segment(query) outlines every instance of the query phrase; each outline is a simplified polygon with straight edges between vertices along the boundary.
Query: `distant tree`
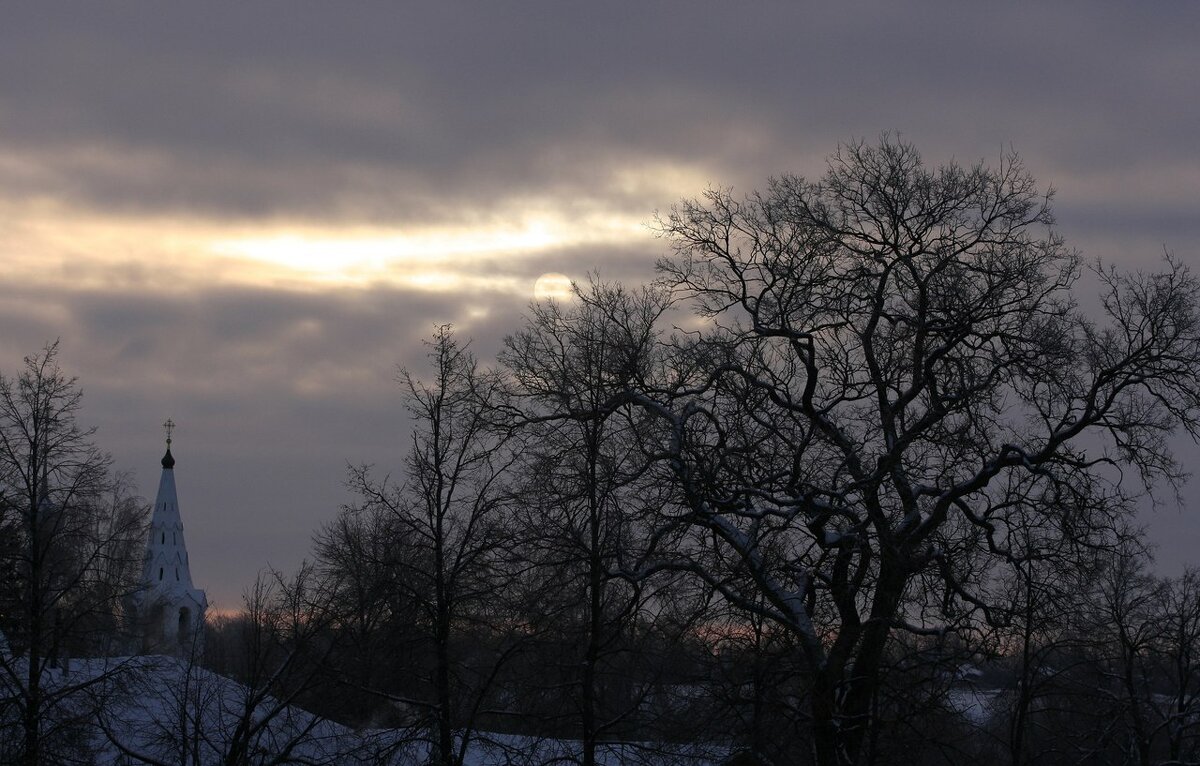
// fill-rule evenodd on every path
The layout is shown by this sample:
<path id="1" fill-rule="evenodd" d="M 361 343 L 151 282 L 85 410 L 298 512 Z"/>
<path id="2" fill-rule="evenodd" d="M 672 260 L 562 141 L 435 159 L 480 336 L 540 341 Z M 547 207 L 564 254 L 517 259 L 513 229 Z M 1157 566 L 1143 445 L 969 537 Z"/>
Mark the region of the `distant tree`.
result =
<path id="1" fill-rule="evenodd" d="M 1093 762 L 1147 766 L 1151 765 L 1159 721 L 1155 699 L 1164 688 L 1154 666 L 1164 627 L 1162 612 L 1164 583 L 1150 572 L 1151 560 L 1140 539 L 1132 538 L 1106 558 L 1086 592 L 1078 617 L 1079 631 L 1091 640 L 1086 649 L 1092 665 L 1083 682 L 1073 690 L 1096 715 L 1092 736 L 1083 738 L 1077 748 L 1080 754 Z"/>
<path id="2" fill-rule="evenodd" d="M 808 737 L 804 728 L 805 712 L 802 708 L 804 684 L 803 667 L 795 667 L 798 656 L 792 635 L 757 613 L 732 609 L 716 600 L 705 612 L 702 623 L 708 631 L 703 643 L 712 653 L 711 663 L 700 683 L 715 707 L 714 714 L 708 722 L 712 734 L 732 740 L 747 754 L 753 754 L 769 763 L 802 762 L 807 751 Z"/>
<path id="3" fill-rule="evenodd" d="M 1053 727 L 1038 712 L 1071 691 L 1073 676 L 1086 664 L 1098 638 L 1094 630 L 1081 626 L 1096 580 L 1117 550 L 1140 551 L 1138 532 L 1110 524 L 1120 498 L 1104 496 L 1096 507 L 1088 492 L 1076 491 L 1073 496 L 1045 498 L 1051 507 L 1032 517 L 1011 535 L 1007 558 L 1001 573 L 997 612 L 1004 617 L 995 635 L 1013 673 L 1013 688 L 992 712 L 1005 723 L 1008 754 L 1011 764 L 1056 763 L 1070 750 L 1061 738 L 1038 735 Z M 1031 740 L 1043 742 L 1041 748 L 1031 745 Z"/>
<path id="4" fill-rule="evenodd" d="M 764 192 L 740 199 L 721 189 L 675 207 L 660 224 L 675 253 L 660 264 L 664 281 L 693 304 L 702 322 L 679 345 L 686 377 L 671 390 L 631 389 L 626 395 L 663 419 L 668 436 L 661 448 L 681 502 L 677 512 L 743 568 L 744 580 L 718 578 L 701 563 L 672 562 L 706 578 L 734 603 L 759 612 L 793 634 L 810 678 L 808 701 L 815 760 L 822 766 L 863 762 L 889 641 L 897 632 L 938 630 L 968 611 L 996 619 L 996 562 L 1013 557 L 1013 538 L 1032 522 L 1072 510 L 1043 501 L 1086 486 L 1095 503 L 1124 494 L 1115 468 L 1132 467 L 1146 483 L 1182 476 L 1167 447 L 1167 436 L 1179 427 L 1195 436 L 1200 412 L 1200 335 L 1196 278 L 1170 259 L 1164 272 L 1126 275 L 1100 266 L 1091 272 L 1101 288 L 1101 319 L 1086 315 L 1072 297 L 1081 277 L 1081 259 L 1053 230 L 1048 194 L 1041 194 L 1014 154 L 995 166 L 926 168 L 915 148 L 886 136 L 877 146 L 855 141 L 836 152 L 820 182 L 783 175 Z M 917 588 L 936 609 L 914 615 L 908 605 Z"/>
<path id="5" fill-rule="evenodd" d="M 391 636 L 403 637 L 405 645 L 392 645 L 390 651 L 408 656 L 406 688 L 398 691 L 373 684 L 367 689 L 418 711 L 417 724 L 430 742 L 430 762 L 442 766 L 460 766 L 476 733 L 480 715 L 491 711 L 497 675 L 521 644 L 520 627 L 506 622 L 508 586 L 516 580 L 509 568 L 512 529 L 506 514 L 506 475 L 516 458 L 511 430 L 498 426 L 491 416 L 502 391 L 498 377 L 479 370 L 473 356 L 455 340 L 449 327 L 441 327 L 428 344 L 432 374 L 426 382 L 405 369 L 399 374 L 405 402 L 413 420 L 412 440 L 404 464 L 404 479 L 398 483 L 376 478 L 370 466 L 351 468 L 348 485 L 358 498 L 335 528 L 326 532 L 321 543 L 322 560 L 335 588 L 350 594 L 346 624 L 363 634 L 387 616 L 408 617 L 412 623 Z"/>
<path id="6" fill-rule="evenodd" d="M 128 483 L 111 475 L 110 458 L 93 443 L 94 431 L 76 423 L 82 396 L 74 378 L 67 377 L 59 368 L 57 342 L 24 360 L 24 368 L 14 378 L 0 374 L 0 547 L 0 625 L 11 643 L 11 654 L 0 654 L 0 706 L 13 710 L 20 725 L 17 750 L 22 764 L 63 763 L 71 743 L 62 744 L 72 721 L 88 713 L 80 708 L 83 688 L 97 679 L 74 680 L 65 665 L 69 657 L 104 655 L 120 644 L 121 600 L 136 589 L 146 508 L 130 493 Z"/>
<path id="7" fill-rule="evenodd" d="M 1158 658 L 1164 683 L 1163 693 L 1155 698 L 1161 728 L 1166 734 L 1168 762 L 1181 763 L 1200 761 L 1200 570 L 1190 567 L 1178 577 L 1166 580 L 1160 594 L 1159 610 L 1161 631 Z"/>
<path id="8" fill-rule="evenodd" d="M 1200 643 L 1200 603 L 1195 572 L 1189 569 L 1177 578 L 1157 577 L 1151 573 L 1152 559 L 1136 537 L 1104 558 L 1092 581 L 1082 588 L 1075 622 L 1084 663 L 1075 662 L 1064 679 L 1058 679 L 1060 708 L 1071 707 L 1075 720 L 1068 725 L 1037 720 L 1046 716 L 1037 712 L 1031 717 L 1050 733 L 1042 738 L 1057 746 L 1060 762 L 1064 754 L 1093 763 L 1130 764 L 1179 764 L 1195 762 L 1200 750 L 1200 670 L 1196 658 Z M 1067 698 L 1075 698 L 1074 706 L 1061 704 Z"/>
<path id="9" fill-rule="evenodd" d="M 593 279 L 568 302 L 549 301 L 531 306 L 523 329 L 507 338 L 500 360 L 513 384 L 511 422 L 522 424 L 527 444 L 520 463 L 526 488 L 518 504 L 528 562 L 543 574 L 545 586 L 535 620 L 560 642 L 559 650 L 541 663 L 549 672 L 540 675 L 541 686 L 560 689 L 553 717 L 568 724 L 565 730 L 581 740 L 581 763 L 593 766 L 600 741 L 628 733 L 631 724 L 646 708 L 652 677 L 631 678 L 633 655 L 650 647 L 638 644 L 639 634 L 653 618 L 653 601 L 667 597 L 664 578 L 654 586 L 623 577 L 652 539 L 657 511 L 668 501 L 667 490 L 649 478 L 652 461 L 641 449 L 646 437 L 638 431 L 658 424 L 630 403 L 611 409 L 608 404 L 627 387 L 645 385 L 661 368 L 657 321 L 669 304 L 669 296 L 657 289 L 629 290 Z"/>
<path id="10" fill-rule="evenodd" d="M 405 596 L 408 589 L 397 584 L 404 573 L 399 562 L 421 556 L 396 530 L 391 514 L 377 505 L 367 508 L 355 505 L 346 508 L 314 537 L 314 555 L 318 570 L 331 592 L 336 618 L 332 629 L 337 641 L 333 656 L 340 683 L 328 685 L 323 702 L 337 709 L 341 715 L 361 725 L 410 723 L 392 701 L 363 691 L 371 689 L 396 692 L 403 688 L 412 664 L 408 649 L 421 640 L 417 606 Z"/>

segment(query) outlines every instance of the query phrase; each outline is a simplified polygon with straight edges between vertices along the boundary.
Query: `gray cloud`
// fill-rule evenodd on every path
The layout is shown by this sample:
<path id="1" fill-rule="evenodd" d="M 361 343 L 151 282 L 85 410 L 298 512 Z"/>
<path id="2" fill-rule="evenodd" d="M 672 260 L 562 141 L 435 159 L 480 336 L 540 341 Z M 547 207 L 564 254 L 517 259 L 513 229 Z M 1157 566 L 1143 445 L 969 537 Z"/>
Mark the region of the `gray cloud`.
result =
<path id="1" fill-rule="evenodd" d="M 818 174 L 838 141 L 899 129 L 934 162 L 994 157 L 1014 145 L 1043 184 L 1060 188 L 1057 210 L 1062 231 L 1086 252 L 1134 264 L 1152 261 L 1165 244 L 1187 262 L 1200 247 L 1200 103 L 1194 97 L 1200 5 L 1185 2 L 1028 4 L 850 3 L 818 11 L 800 4 L 656 3 L 569 5 L 547 3 L 336 4 L 258 3 L 229 10 L 194 4 L 11 6 L 0 25 L 0 201 L 55 202 L 68 211 L 199 217 L 222 222 L 365 222 L 397 227 L 468 222 L 508 214 L 523 198 L 552 200 L 569 218 L 599 208 L 643 219 L 708 183 L 755 189 L 773 172 Z M 0 278 L 0 370 L 10 371 L 48 338 L 63 337 L 63 362 L 83 380 L 86 413 L 122 466 L 137 468 L 144 492 L 154 491 L 162 419 L 177 420 L 180 492 L 197 574 L 227 607 L 263 564 L 292 565 L 306 550 L 310 533 L 346 499 L 339 483 L 345 461 L 397 466 L 406 426 L 392 379 L 396 363 L 420 366 L 421 340 L 436 322 L 457 321 L 486 358 L 516 326 L 522 299 L 498 292 L 433 293 L 384 287 L 309 291 L 190 284 L 173 291 L 28 286 Z M 660 250 L 597 245 L 479 264 L 479 275 L 530 281 L 544 271 L 644 280 Z M 1200 546 L 1200 524 L 1165 511 L 1152 518 L 1171 562 Z M 674 164 L 692 170 L 683 183 L 655 177 Z M 632 168 L 661 183 L 629 183 L 620 174 Z M 89 243 L 68 243 L 71 259 L 83 259 Z"/>
<path id="2" fill-rule="evenodd" d="M 144 493 L 154 492 L 161 449 L 161 423 L 168 415 L 181 425 L 175 437 L 180 493 L 197 577 L 211 584 L 223 606 L 235 606 L 240 590 L 263 565 L 294 566 L 307 551 L 310 535 L 348 499 L 339 485 L 346 463 L 377 463 L 383 471 L 399 467 L 408 427 L 394 377 L 398 365 L 424 370 L 422 341 L 436 322 L 453 320 L 466 311 L 444 296 L 391 290 L 299 294 L 245 289 L 214 289 L 185 297 L 159 298 L 137 293 L 32 293 L 0 288 L 0 322 L 8 331 L 0 342 L 0 371 L 15 372 L 23 354 L 37 350 L 47 338 L 62 336 L 62 362 L 69 373 L 79 376 L 85 395 L 84 420 L 99 426 L 99 443 L 114 454 L 118 467 L 135 470 Z M 462 327 L 464 337 L 479 335 L 480 353 L 494 353 L 504 332 L 512 331 L 521 307 L 498 297 L 491 307 L 500 320 L 484 327 Z M 42 318 L 25 311 L 30 303 L 44 308 Z M 479 297 L 454 300 L 477 303 Z"/>
<path id="3" fill-rule="evenodd" d="M 201 7 L 79 6 L 58 18 L 40 9 L 14 9 L 0 33 L 0 118 L 7 146 L 37 155 L 48 169 L 45 186 L 101 207 L 202 210 L 221 215 L 290 214 L 394 220 L 452 214 L 463 205 L 554 188 L 563 193 L 604 193 L 605 174 L 618 164 L 660 157 L 712 167 L 713 182 L 755 183 L 784 167 L 803 170 L 839 140 L 897 127 L 925 146 L 973 158 L 1012 143 L 1052 171 L 1081 172 L 1102 163 L 1119 168 L 1178 161 L 1177 148 L 1200 131 L 1200 105 L 1186 95 L 1200 60 L 1190 33 L 1200 16 L 1194 5 L 1170 3 L 1134 12 L 1114 4 L 964 8 L 959 4 L 853 4 L 821 14 L 790 4 L 752 11 L 720 4 L 592 9 L 550 3 L 512 6 L 451 4 L 420 7 L 264 5 L 225 14 Z"/>

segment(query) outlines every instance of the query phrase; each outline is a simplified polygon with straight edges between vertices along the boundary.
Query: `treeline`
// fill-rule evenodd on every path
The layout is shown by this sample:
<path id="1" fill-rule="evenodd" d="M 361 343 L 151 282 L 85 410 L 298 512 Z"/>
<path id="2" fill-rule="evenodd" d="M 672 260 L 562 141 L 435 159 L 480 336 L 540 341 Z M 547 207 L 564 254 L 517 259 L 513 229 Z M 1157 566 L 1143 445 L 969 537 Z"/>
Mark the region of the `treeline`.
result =
<path id="1" fill-rule="evenodd" d="M 1200 410 L 1200 343 L 1196 279 L 1170 257 L 1159 274 L 1090 267 L 1053 231 L 1049 200 L 1013 155 L 996 165 L 926 167 L 914 147 L 887 137 L 838 149 L 817 182 L 786 175 L 744 199 L 722 189 L 680 204 L 657 222 L 671 249 L 653 286 L 633 290 L 592 279 L 569 302 L 534 305 L 489 368 L 444 327 L 428 343 L 429 368 L 398 376 L 413 427 L 402 463 L 351 468 L 347 482 L 354 499 L 316 536 L 312 560 L 294 577 L 273 576 L 251 591 L 247 616 L 212 626 L 204 661 L 262 694 L 358 727 L 394 727 L 438 764 L 461 764 L 472 744 L 503 733 L 572 740 L 575 763 L 601 763 L 613 742 L 628 743 L 621 760 L 708 757 L 777 764 L 962 763 L 1187 763 L 1197 754 L 1197 575 L 1156 579 L 1131 521 L 1142 497 L 1176 489 L 1185 475 L 1167 447 L 1174 431 L 1196 435 Z M 1094 314 L 1081 309 L 1081 284 L 1100 291 Z M 226 762 L 257 763 L 243 745 Z"/>

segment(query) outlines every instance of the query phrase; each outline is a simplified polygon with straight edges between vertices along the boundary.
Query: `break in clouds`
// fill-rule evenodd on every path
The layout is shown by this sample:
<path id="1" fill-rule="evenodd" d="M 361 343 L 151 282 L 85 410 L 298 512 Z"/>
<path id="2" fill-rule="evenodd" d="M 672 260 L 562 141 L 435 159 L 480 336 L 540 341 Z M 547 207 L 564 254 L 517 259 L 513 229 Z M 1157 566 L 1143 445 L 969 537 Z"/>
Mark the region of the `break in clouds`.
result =
<path id="1" fill-rule="evenodd" d="M 654 214 L 713 185 L 751 191 L 782 171 L 817 177 L 838 142 L 894 130 L 921 148 L 929 162 L 995 160 L 1011 145 L 1055 199 L 1059 228 L 1086 256 L 1150 266 L 1166 248 L 1189 260 L 1199 244 L 1200 104 L 1191 96 L 1200 10 L 1179 2 L 1138 8 L 1083 3 L 1018 9 L 942 3 L 854 3 L 827 10 L 780 6 L 752 11 L 729 5 L 564 7 L 559 4 L 318 7 L 276 3 L 219 12 L 196 6 L 9 7 L 0 26 L 0 360 L 7 371 L 46 341 L 61 337 L 64 363 L 84 384 L 86 421 L 101 425 L 101 440 L 150 492 L 163 418 L 177 420 L 181 502 L 191 525 L 196 572 L 220 603 L 233 604 L 262 561 L 289 566 L 345 496 L 339 482 L 346 462 L 397 463 L 407 429 L 392 384 L 396 365 L 418 366 L 431 327 L 452 321 L 488 359 L 516 324 L 543 273 L 644 282 L 666 246 L 653 232 Z M 1157 515 L 1165 559 L 1198 541 L 1172 510 Z M 240 531 L 238 551 L 223 542 L 230 527 Z"/>

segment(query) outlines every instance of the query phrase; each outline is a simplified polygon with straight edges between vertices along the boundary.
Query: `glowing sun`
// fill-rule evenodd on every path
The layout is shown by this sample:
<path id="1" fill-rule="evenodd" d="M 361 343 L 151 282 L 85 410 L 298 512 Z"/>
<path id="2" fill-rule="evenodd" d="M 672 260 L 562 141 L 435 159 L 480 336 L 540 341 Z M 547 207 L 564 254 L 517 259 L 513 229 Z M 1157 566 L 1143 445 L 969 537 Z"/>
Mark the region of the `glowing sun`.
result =
<path id="1" fill-rule="evenodd" d="M 560 301 L 570 300 L 573 296 L 571 281 L 566 275 L 554 272 L 542 274 L 534 283 L 534 300 L 543 300 L 552 299 Z"/>

